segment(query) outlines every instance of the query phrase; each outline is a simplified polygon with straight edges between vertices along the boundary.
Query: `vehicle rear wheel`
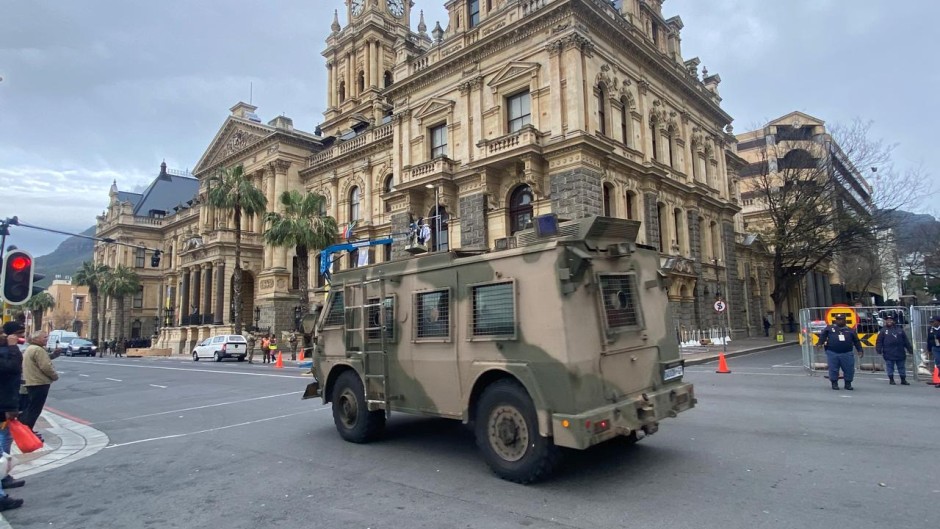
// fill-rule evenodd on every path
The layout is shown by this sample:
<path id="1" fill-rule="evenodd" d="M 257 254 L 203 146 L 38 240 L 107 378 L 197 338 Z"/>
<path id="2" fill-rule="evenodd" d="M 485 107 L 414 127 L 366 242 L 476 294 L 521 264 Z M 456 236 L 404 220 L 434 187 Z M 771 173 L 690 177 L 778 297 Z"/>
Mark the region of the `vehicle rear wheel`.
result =
<path id="1" fill-rule="evenodd" d="M 237 358 L 238 362 L 243 362 L 245 360 L 245 356 L 240 356 Z"/>
<path id="2" fill-rule="evenodd" d="M 193 351 L 192 355 L 194 363 L 199 361 L 199 357 L 196 351 Z"/>
<path id="3" fill-rule="evenodd" d="M 490 468 L 501 478 L 523 484 L 535 482 L 548 477 L 561 460 L 561 450 L 555 446 L 551 438 L 539 435 L 536 410 L 526 390 L 517 382 L 510 380 L 498 380 L 485 389 L 477 408 L 475 431 L 477 444 Z"/>
<path id="4" fill-rule="evenodd" d="M 219 352 L 215 352 L 214 354 L 214 358 L 216 362 L 221 362 L 222 360 L 222 358 Z"/>
<path id="5" fill-rule="evenodd" d="M 355 443 L 366 443 L 375 439 L 383 431 L 385 424 L 385 414 L 383 410 L 368 411 L 361 379 L 355 371 L 349 370 L 339 376 L 334 385 L 332 399 L 332 409 L 335 425 L 339 433 L 344 440 Z"/>

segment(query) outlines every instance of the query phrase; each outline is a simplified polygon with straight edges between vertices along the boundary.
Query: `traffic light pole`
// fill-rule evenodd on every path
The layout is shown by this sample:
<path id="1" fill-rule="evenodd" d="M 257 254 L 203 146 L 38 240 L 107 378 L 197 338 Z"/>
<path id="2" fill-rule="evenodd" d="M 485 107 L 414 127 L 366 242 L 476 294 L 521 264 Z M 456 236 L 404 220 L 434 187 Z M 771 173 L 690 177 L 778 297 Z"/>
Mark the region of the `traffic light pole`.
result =
<path id="1" fill-rule="evenodd" d="M 63 235 L 76 237 L 103 243 L 124 246 L 137 249 L 141 249 L 153 251 L 157 255 L 162 254 L 162 250 L 118 241 L 112 238 L 103 238 L 69 232 L 27 224 L 20 221 L 17 216 L 5 219 L 0 224 L 2 227 L 2 234 L 3 248 L 0 248 L 0 258 L 2 258 L 5 250 L 5 241 L 6 237 L 9 233 L 8 227 L 11 225 Z"/>

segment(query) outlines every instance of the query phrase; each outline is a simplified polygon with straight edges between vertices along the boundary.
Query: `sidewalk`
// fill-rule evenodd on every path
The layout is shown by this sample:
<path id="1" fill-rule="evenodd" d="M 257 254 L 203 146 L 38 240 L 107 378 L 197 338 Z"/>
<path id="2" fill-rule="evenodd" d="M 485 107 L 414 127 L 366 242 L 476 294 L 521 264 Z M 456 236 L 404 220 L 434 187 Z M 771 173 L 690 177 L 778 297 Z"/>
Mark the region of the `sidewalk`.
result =
<path id="1" fill-rule="evenodd" d="M 13 452 L 15 464 L 12 474 L 19 479 L 44 472 L 93 455 L 105 447 L 109 442 L 107 435 L 91 427 L 45 410 L 36 424 L 36 429 L 44 438 L 44 448 L 29 454 L 22 454 L 14 443 Z"/>
<path id="2" fill-rule="evenodd" d="M 747 354 L 790 346 L 798 344 L 798 336 L 795 332 L 784 336 L 784 342 L 778 342 L 772 337 L 747 337 L 730 340 L 724 350 L 726 358 L 730 358 Z M 685 366 L 697 365 L 715 361 L 723 350 L 722 344 L 717 345 L 684 347 L 680 349 L 681 356 L 685 361 Z"/>

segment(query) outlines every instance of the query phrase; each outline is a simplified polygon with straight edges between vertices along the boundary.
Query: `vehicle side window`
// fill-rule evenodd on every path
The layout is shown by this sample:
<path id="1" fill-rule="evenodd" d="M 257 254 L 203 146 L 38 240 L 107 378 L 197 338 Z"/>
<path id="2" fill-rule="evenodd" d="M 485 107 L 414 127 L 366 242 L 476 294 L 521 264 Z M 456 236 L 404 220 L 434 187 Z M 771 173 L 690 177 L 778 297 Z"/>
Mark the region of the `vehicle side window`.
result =
<path id="1" fill-rule="evenodd" d="M 386 329 L 385 338 L 387 342 L 394 342 L 395 336 L 395 300 L 394 296 L 387 296 L 383 304 L 385 312 L 385 323 Z M 370 306 L 368 309 L 368 325 L 371 329 L 367 332 L 369 341 L 381 341 L 381 331 L 377 329 L 381 324 L 380 315 L 380 311 L 378 306 Z M 368 300 L 368 305 L 377 305 L 379 300 L 376 298 L 372 298 Z"/>
<path id="2" fill-rule="evenodd" d="M 225 340 L 225 336 L 218 336 L 214 338 L 213 337 L 212 343 L 223 343 Z"/>
<path id="3" fill-rule="evenodd" d="M 416 293 L 414 297 L 414 312 L 416 316 L 414 320 L 414 335 L 416 339 L 431 339 L 448 341 L 450 337 L 450 301 L 449 290 L 439 290 L 435 291 Z"/>
<path id="4" fill-rule="evenodd" d="M 502 281 L 504 282 L 476 285 L 470 286 L 472 309 L 468 339 L 492 338 L 515 339 L 516 333 L 515 295 L 513 281 Z"/>
<path id="5" fill-rule="evenodd" d="M 343 293 L 339 291 L 333 291 L 330 302 L 329 310 L 324 323 L 325 326 L 334 326 L 341 325 L 345 322 L 344 311 L 344 306 Z"/>

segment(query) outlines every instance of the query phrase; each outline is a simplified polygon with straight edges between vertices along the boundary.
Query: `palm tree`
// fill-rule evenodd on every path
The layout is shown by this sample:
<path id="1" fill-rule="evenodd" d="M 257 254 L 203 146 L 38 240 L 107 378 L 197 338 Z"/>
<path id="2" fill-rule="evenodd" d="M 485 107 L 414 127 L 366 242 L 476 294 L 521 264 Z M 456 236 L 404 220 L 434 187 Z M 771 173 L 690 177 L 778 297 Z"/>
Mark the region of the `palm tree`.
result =
<path id="1" fill-rule="evenodd" d="M 334 242 L 337 234 L 337 222 L 333 217 L 321 215 L 325 204 L 325 197 L 309 192 L 304 195 L 297 191 L 286 191 L 279 198 L 285 213 L 270 212 L 266 214 L 265 221 L 267 228 L 264 234 L 264 241 L 273 246 L 294 248 L 298 259 L 298 266 L 301 314 L 307 314 L 309 307 L 308 278 L 309 262 L 309 252 L 317 250 L 321 250 Z"/>
<path id="2" fill-rule="evenodd" d="M 138 292 L 141 286 L 138 274 L 131 269 L 122 265 L 118 266 L 110 270 L 105 274 L 100 286 L 102 292 L 114 300 L 116 304 L 117 322 L 117 338 L 119 342 L 118 347 L 121 347 L 121 341 L 125 338 L 124 331 L 125 309 L 125 298 Z"/>
<path id="3" fill-rule="evenodd" d="M 73 280 L 79 285 L 88 287 L 89 291 L 91 316 L 90 328 L 90 339 L 96 342 L 102 338 L 99 334 L 99 291 L 103 279 L 109 271 L 110 268 L 102 264 L 97 264 L 92 261 L 85 261 L 73 277 Z"/>
<path id="4" fill-rule="evenodd" d="M 49 293 L 44 291 L 31 297 L 25 304 L 25 308 L 29 309 L 33 317 L 33 330 L 37 331 L 42 329 L 42 319 L 45 311 L 53 309 L 56 305 L 55 300 Z"/>
<path id="5" fill-rule="evenodd" d="M 235 257 L 233 290 L 234 306 L 234 334 L 241 334 L 242 328 L 242 301 L 241 297 L 242 287 L 241 252 L 241 220 L 243 215 L 250 216 L 259 215 L 265 212 L 267 204 L 267 200 L 264 194 L 252 184 L 244 174 L 242 165 L 229 169 L 225 169 L 209 179 L 208 203 L 212 206 L 232 212 L 235 230 Z"/>

